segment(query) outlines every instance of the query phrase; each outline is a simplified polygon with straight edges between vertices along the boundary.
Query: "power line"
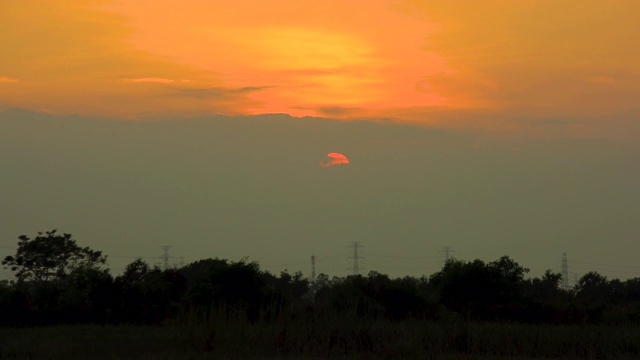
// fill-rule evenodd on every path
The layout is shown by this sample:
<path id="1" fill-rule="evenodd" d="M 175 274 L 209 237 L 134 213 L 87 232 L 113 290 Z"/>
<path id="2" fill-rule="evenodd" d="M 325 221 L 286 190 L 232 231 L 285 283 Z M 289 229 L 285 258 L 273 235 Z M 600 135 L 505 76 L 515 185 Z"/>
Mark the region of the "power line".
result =
<path id="1" fill-rule="evenodd" d="M 107 257 L 112 258 L 159 258 L 157 257 L 151 257 L 139 256 L 125 255 L 121 255 L 105 254 Z"/>
<path id="2" fill-rule="evenodd" d="M 569 262 L 574 263 L 583 264 L 594 265 L 605 266 L 618 267 L 631 268 L 635 268 L 640 269 L 640 266 L 626 265 L 613 264 L 595 263 L 591 262 L 577 261 L 572 260 Z"/>
<path id="3" fill-rule="evenodd" d="M 173 246 L 173 248 L 175 248 L 188 251 L 197 253 L 201 253 L 201 250 L 199 250 L 188 248 L 181 246 Z"/>
<path id="4" fill-rule="evenodd" d="M 386 255 L 380 254 L 367 252 L 367 255 L 381 258 L 385 258 L 406 259 L 412 259 L 419 260 L 430 259 L 441 258 L 438 256 L 406 256 Z"/>
<path id="5" fill-rule="evenodd" d="M 339 258 L 335 258 L 327 260 L 325 258 L 317 257 L 317 259 L 318 259 L 323 263 L 331 264 L 331 263 L 335 264 L 336 263 L 343 263 L 344 261 L 344 254 L 343 257 Z"/>
<path id="6" fill-rule="evenodd" d="M 302 261 L 304 262 L 300 262 L 281 264 L 260 264 L 260 267 L 265 268 L 269 268 L 282 267 L 286 268 L 286 267 L 303 265 L 307 264 L 307 261 Z"/>
<path id="7" fill-rule="evenodd" d="M 407 270 L 419 270 L 436 269 L 440 269 L 440 267 L 438 266 L 430 266 L 412 267 L 394 266 L 375 264 L 370 264 L 372 269 L 373 268 L 384 268 L 388 269 Z"/>
<path id="8" fill-rule="evenodd" d="M 343 258 L 345 254 L 345 252 L 341 252 L 339 253 L 334 253 L 330 255 L 323 255 L 321 254 L 317 257 L 324 259 L 341 258 Z"/>
<path id="9" fill-rule="evenodd" d="M 640 277 L 640 270 L 636 271 L 629 271 L 610 269 L 605 269 L 601 272 L 612 273 L 630 274 L 639 275 Z M 592 268 L 582 267 L 577 267 L 579 269 L 585 271 L 589 272 L 590 271 L 596 271 L 596 270 Z M 576 268 L 576 267 L 572 267 L 572 268 Z"/>

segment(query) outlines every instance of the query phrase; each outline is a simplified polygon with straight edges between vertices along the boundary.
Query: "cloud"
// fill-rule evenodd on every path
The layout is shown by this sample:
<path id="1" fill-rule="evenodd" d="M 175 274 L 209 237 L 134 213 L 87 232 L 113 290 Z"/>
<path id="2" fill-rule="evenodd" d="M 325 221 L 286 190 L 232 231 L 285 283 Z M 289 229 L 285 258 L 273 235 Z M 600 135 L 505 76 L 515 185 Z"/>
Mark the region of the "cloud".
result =
<path id="1" fill-rule="evenodd" d="M 127 79 L 124 80 L 136 83 L 163 83 L 163 84 L 176 82 L 176 80 L 163 78 L 151 77 L 147 77 L 143 78 L 139 78 Z"/>
<path id="2" fill-rule="evenodd" d="M 134 119 L 173 115 L 190 116 L 224 112 L 234 113 L 238 110 L 231 103 L 217 104 L 215 100 L 204 103 L 196 99 L 191 100 L 184 97 L 160 98 L 164 91 L 163 86 L 176 85 L 209 84 L 215 86 L 224 86 L 223 82 L 211 72 L 183 63 L 178 63 L 160 55 L 133 48 L 127 39 L 135 30 L 132 24 L 124 17 L 104 9 L 102 1 L 92 0 L 85 1 L 72 0 L 61 2 L 38 2 L 38 7 L 16 2 L 5 11 L 0 12 L 0 22 L 7 31 L 0 32 L 0 43 L 8 45 L 0 48 L 0 69 L 12 69 L 12 74 L 1 74 L 0 84 L 17 82 L 20 91 L 15 91 L 12 86 L 0 86 L 0 97 L 7 106 L 34 109 L 48 109 L 54 113 L 73 113 Z M 239 106 L 247 102 L 240 101 Z"/>
<path id="3" fill-rule="evenodd" d="M 366 8 L 339 0 L 277 2 L 254 0 L 249 9 L 244 2 L 188 1 L 178 8 L 169 0 L 142 0 L 133 2 L 93 0 L 41 1 L 37 6 L 17 1 L 0 13 L 1 33 L 0 69 L 12 69 L 0 76 L 0 98 L 5 106 L 125 118 L 178 117 L 220 113 L 233 114 L 287 113 L 296 116 L 324 116 L 340 119 L 389 119 L 448 127 L 469 127 L 493 130 L 514 127 L 529 128 L 530 121 L 560 118 L 601 127 L 620 128 L 622 116 L 636 121 L 638 110 L 640 48 L 633 45 L 640 2 L 586 0 L 577 7 L 570 1 L 498 0 L 440 2 L 419 0 L 371 1 Z"/>
<path id="4" fill-rule="evenodd" d="M 400 101 L 404 105 L 430 105 L 435 103 L 434 95 L 414 91 L 410 85 L 416 77 L 437 73 L 444 68 L 432 55 L 419 49 L 430 26 L 414 16 L 407 16 L 395 10 L 387 0 L 368 1 L 366 8 L 338 0 L 329 0 L 320 2 L 286 1 L 276 4 L 266 0 L 251 1 L 250 11 L 244 3 L 213 1 L 196 3 L 188 1 L 177 9 L 170 1 L 143 1 L 121 2 L 115 8 L 143 31 L 134 32 L 128 42 L 137 48 L 159 54 L 183 64 L 190 64 L 216 74 L 216 79 L 223 79 L 225 84 L 214 84 L 232 88 L 256 84 L 278 84 L 274 88 L 250 95 L 258 106 L 238 110 L 246 114 L 269 113 L 288 113 L 295 116 L 320 116 L 333 112 L 320 112 L 315 109 L 342 106 L 352 108 L 375 108 Z M 341 118 L 361 118 L 363 113 L 354 111 Z"/>
<path id="5" fill-rule="evenodd" d="M 619 82 L 616 78 L 609 76 L 599 75 L 601 76 L 596 76 L 588 77 L 587 81 L 594 84 L 603 85 L 611 85 L 615 84 Z"/>
<path id="6" fill-rule="evenodd" d="M 461 108 L 454 105 L 461 102 L 480 114 L 489 111 L 495 119 L 511 118 L 516 123 L 518 118 L 526 117 L 544 120 L 548 118 L 598 118 L 609 124 L 616 118 L 638 110 L 637 95 L 640 91 L 637 66 L 640 61 L 640 47 L 628 45 L 637 42 L 635 38 L 637 20 L 634 16 L 640 9 L 640 1 L 624 1 L 613 3 L 591 0 L 582 1 L 578 7 L 572 1 L 542 1 L 524 0 L 516 2 L 497 0 L 478 2 L 465 1 L 465 11 L 460 11 L 460 2 L 446 2 L 414 0 L 401 0 L 406 12 L 422 17 L 424 21 L 438 24 L 438 30 L 430 36 L 425 50 L 442 54 L 452 71 L 424 77 L 417 88 L 442 94 L 451 99 L 454 112 Z M 497 122 L 491 120 L 482 125 L 488 128 L 496 126 Z"/>
<path id="7" fill-rule="evenodd" d="M 353 109 L 348 108 L 344 107 L 335 106 L 333 107 L 320 107 L 316 109 L 319 113 L 326 115 L 335 116 L 343 116 L 353 112 Z"/>
<path id="8" fill-rule="evenodd" d="M 16 79 L 5 77 L 0 77 L 0 83 L 15 83 L 19 81 Z"/>
<path id="9" fill-rule="evenodd" d="M 242 87 L 238 88 L 220 87 L 204 87 L 200 88 L 192 87 L 172 87 L 169 94 L 171 96 L 176 96 L 201 99 L 216 98 L 231 98 L 236 97 L 250 93 L 264 90 L 270 88 L 267 86 L 254 86 L 252 87 Z"/>
<path id="10" fill-rule="evenodd" d="M 321 162 L 320 165 L 325 168 L 328 167 L 336 165 L 345 165 L 350 163 L 350 162 L 346 156 L 340 153 L 336 153 L 334 152 L 327 154 L 327 156 L 332 159 L 327 162 Z"/>
<path id="11" fill-rule="evenodd" d="M 561 127 L 565 127 L 570 126 L 575 124 L 575 120 L 555 119 L 550 119 L 546 120 L 542 120 L 534 121 L 530 124 L 535 127 L 540 126 Z"/>

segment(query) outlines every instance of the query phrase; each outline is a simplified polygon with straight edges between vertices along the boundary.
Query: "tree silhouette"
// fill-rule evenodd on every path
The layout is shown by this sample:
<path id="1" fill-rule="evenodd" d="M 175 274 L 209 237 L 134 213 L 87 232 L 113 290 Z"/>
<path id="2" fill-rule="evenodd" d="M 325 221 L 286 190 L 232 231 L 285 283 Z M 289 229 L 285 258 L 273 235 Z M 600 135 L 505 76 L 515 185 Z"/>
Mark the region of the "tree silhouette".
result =
<path id="1" fill-rule="evenodd" d="M 438 290 L 441 303 L 449 309 L 464 315 L 469 318 L 490 320 L 500 318 L 507 318 L 512 317 L 518 312 L 517 308 L 523 297 L 524 283 L 524 276 L 529 270 L 521 266 L 506 255 L 488 264 L 478 259 L 469 262 L 453 259 L 448 260 L 442 270 L 430 276 L 430 281 Z"/>
<path id="2" fill-rule="evenodd" d="M 13 299 L 13 311 L 23 312 L 21 323 L 41 324 L 61 322 L 100 321 L 106 320 L 111 301 L 112 285 L 113 280 L 106 266 L 106 257 L 99 251 L 79 246 L 69 233 L 60 234 L 55 230 L 40 233 L 33 239 L 24 235 L 20 236 L 15 256 L 5 256 L 2 264 L 14 271 L 17 280 L 10 290 L 10 295 Z"/>
<path id="3" fill-rule="evenodd" d="M 135 285 L 140 283 L 143 281 L 144 277 L 151 270 L 148 264 L 139 257 L 125 267 L 125 270 L 122 276 L 117 279 L 129 285 Z"/>
<path id="4" fill-rule="evenodd" d="M 571 291 L 560 288 L 561 274 L 548 271 L 539 278 L 523 278 L 529 270 L 506 256 L 491 262 L 449 259 L 442 269 L 431 276 L 395 278 L 372 270 L 367 276 L 331 277 L 320 273 L 312 284 L 299 272 L 291 274 L 285 270 L 278 275 L 260 270 L 258 263 L 244 260 L 236 262 L 218 258 L 199 260 L 178 269 L 153 268 L 139 258 L 127 265 L 123 274 L 114 279 L 104 267 L 107 258 L 100 252 L 78 246 L 69 234 L 60 234 L 53 230 L 34 237 L 20 236 L 16 256 L 6 256 L 2 263 L 16 273 L 17 281 L 0 281 L 0 326 L 21 326 L 63 323 L 159 323 L 171 319 L 189 319 L 221 314 L 252 323 L 280 321 L 284 319 L 329 319 L 333 317 L 365 322 L 384 319 L 395 321 L 416 320 L 443 320 L 458 319 L 560 324 L 588 322 L 614 324 L 640 324 L 640 279 L 610 280 L 595 272 L 586 273 Z"/>
<path id="5" fill-rule="evenodd" d="M 59 280 L 74 274 L 85 273 L 92 270 L 102 271 L 101 266 L 106 265 L 106 257 L 99 251 L 95 251 L 87 247 L 79 247 L 69 233 L 58 234 L 56 229 L 45 232 L 38 232 L 38 236 L 32 239 L 24 235 L 19 236 L 18 248 L 15 256 L 6 256 L 2 264 L 14 271 L 19 282 L 30 281 L 44 281 Z"/>

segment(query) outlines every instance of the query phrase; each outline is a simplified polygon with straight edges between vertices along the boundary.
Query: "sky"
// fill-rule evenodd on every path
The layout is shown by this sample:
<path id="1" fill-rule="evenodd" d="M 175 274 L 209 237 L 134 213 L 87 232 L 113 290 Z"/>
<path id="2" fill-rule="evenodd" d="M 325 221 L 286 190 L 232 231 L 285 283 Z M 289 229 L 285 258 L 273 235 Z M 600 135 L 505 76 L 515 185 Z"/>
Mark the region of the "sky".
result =
<path id="1" fill-rule="evenodd" d="M 364 266 L 395 274 L 429 272 L 442 259 L 441 247 L 452 246 L 460 258 L 490 260 L 507 253 L 539 272 L 557 265 L 564 250 L 578 261 L 630 266 L 598 268 L 611 276 L 628 277 L 640 264 L 630 255 L 638 252 L 639 179 L 640 91 L 640 37 L 635 24 L 640 5 L 637 1 L 501 0 L 474 1 L 374 0 L 369 1 L 243 0 L 234 1 L 0 0 L 0 155 L 0 212 L 0 251 L 10 251 L 16 236 L 54 228 L 77 235 L 111 255 L 115 267 L 122 268 L 131 255 L 158 256 L 162 245 L 173 245 L 172 253 L 192 260 L 203 254 L 238 259 L 246 255 L 278 270 L 280 263 L 306 271 L 310 254 L 332 257 L 336 265 L 323 271 L 346 274 L 349 242 L 358 240 L 366 246 Z M 344 154 L 349 162 L 327 167 L 330 152 Z"/>

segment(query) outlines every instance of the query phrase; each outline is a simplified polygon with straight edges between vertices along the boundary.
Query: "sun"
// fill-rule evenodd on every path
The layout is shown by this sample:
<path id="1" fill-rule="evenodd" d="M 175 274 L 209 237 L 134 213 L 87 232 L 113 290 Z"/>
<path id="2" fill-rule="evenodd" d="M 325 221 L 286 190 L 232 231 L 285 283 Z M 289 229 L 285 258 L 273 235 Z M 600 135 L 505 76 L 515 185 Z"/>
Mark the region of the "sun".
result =
<path id="1" fill-rule="evenodd" d="M 325 168 L 328 167 L 336 165 L 345 165 L 350 164 L 349 160 L 345 155 L 340 153 L 333 152 L 328 154 L 327 155 L 327 156 L 332 159 L 326 162 L 320 162 L 320 165 Z"/>

